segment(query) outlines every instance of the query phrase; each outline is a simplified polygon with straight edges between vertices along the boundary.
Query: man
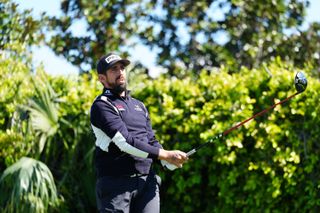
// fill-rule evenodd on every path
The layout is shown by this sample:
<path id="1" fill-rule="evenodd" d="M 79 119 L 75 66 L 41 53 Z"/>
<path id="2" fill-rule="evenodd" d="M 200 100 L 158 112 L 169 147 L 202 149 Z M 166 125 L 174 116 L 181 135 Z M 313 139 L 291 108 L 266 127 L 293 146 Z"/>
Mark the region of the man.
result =
<path id="1" fill-rule="evenodd" d="M 151 127 L 149 115 L 147 110 L 143 103 L 131 97 L 127 88 L 125 67 L 131 62 L 113 53 L 108 54 L 108 55 L 101 57 L 97 64 L 98 78 L 104 87 L 102 94 L 96 98 L 91 108 L 91 122 L 92 128 L 96 137 L 96 146 L 95 159 L 97 175 L 96 191 L 98 210 L 102 212 L 150 212 L 155 213 L 160 212 L 160 206 L 159 191 L 160 179 L 154 172 L 151 166 L 154 160 L 160 159 L 162 164 L 172 169 L 179 167 L 188 159 L 185 152 L 177 150 L 170 151 L 164 150 L 157 140 Z"/>

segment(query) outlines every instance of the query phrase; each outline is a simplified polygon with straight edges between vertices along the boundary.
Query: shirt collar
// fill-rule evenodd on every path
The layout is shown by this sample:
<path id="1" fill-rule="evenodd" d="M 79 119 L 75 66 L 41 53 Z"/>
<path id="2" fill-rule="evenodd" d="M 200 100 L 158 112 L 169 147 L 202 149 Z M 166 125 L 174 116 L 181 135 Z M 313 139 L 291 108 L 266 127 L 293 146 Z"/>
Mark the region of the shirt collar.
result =
<path id="1" fill-rule="evenodd" d="M 103 88 L 103 94 L 105 94 L 107 96 L 115 96 L 120 97 L 119 95 L 115 93 L 112 89 L 107 88 Z M 126 94 L 124 98 L 128 98 L 129 94 L 130 96 L 131 90 L 126 90 L 125 93 Z"/>

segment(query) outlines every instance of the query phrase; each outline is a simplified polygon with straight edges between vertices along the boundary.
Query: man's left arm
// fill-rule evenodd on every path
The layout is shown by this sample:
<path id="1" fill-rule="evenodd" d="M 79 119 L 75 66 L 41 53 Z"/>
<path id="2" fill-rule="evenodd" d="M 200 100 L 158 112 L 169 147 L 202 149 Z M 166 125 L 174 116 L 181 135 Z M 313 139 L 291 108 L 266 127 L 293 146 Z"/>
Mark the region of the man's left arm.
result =
<path id="1" fill-rule="evenodd" d="M 146 125 L 147 125 L 148 140 L 148 143 L 153 146 L 157 147 L 161 149 L 163 149 L 162 145 L 161 145 L 157 139 L 156 140 L 155 134 L 152 128 L 151 121 L 148 111 L 144 105 L 145 104 L 142 104 L 146 112 L 147 121 Z M 178 167 L 164 160 L 160 160 L 162 166 L 170 170 L 174 170 Z"/>
<path id="2" fill-rule="evenodd" d="M 147 109 L 143 103 L 141 101 L 141 105 L 142 104 L 146 114 L 146 120 L 147 118 L 146 126 L 148 141 L 149 144 L 156 147 L 163 149 L 162 145 L 161 145 L 157 139 L 156 140 L 155 134 L 152 128 L 151 121 L 148 110 Z"/>

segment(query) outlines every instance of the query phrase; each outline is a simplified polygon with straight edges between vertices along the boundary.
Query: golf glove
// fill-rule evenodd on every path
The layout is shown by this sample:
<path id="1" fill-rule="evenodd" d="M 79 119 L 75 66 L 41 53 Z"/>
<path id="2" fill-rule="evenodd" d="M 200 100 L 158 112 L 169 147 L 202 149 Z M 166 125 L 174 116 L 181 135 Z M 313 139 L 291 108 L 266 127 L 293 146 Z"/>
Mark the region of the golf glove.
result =
<path id="1" fill-rule="evenodd" d="M 172 171 L 178 168 L 178 167 L 172 164 L 171 164 L 164 160 L 161 160 L 161 162 L 162 166 L 170 170 L 171 171 Z"/>

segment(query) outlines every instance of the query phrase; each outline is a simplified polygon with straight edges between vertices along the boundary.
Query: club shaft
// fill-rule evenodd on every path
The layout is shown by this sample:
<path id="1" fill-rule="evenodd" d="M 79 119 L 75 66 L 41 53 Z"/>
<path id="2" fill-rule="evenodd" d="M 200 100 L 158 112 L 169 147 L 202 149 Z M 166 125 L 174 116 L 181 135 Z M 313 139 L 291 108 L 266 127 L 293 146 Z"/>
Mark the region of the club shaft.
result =
<path id="1" fill-rule="evenodd" d="M 251 117 L 245 120 L 230 128 L 225 131 L 221 134 L 217 136 L 212 140 L 212 139 L 206 142 L 191 150 L 187 153 L 187 156 L 189 156 L 193 154 L 201 148 L 202 148 L 216 140 L 221 138 L 224 136 L 225 136 L 231 132 L 236 129 L 253 119 L 264 114 L 270 110 L 274 108 L 278 105 L 280 105 L 286 102 L 296 96 L 296 95 L 300 93 L 298 92 L 294 94 L 279 102 L 257 113 Z"/>
<path id="2" fill-rule="evenodd" d="M 262 110 L 262 111 L 257 113 L 251 117 L 247 119 L 232 127 L 224 132 L 223 133 L 224 136 L 228 134 L 234 130 L 235 129 L 236 129 L 249 121 L 255 118 L 264 114 L 270 110 L 274 108 L 278 105 L 280 105 L 286 102 L 291 99 L 298 94 L 300 93 L 296 93 L 279 102 L 271 106 L 266 109 Z"/>

